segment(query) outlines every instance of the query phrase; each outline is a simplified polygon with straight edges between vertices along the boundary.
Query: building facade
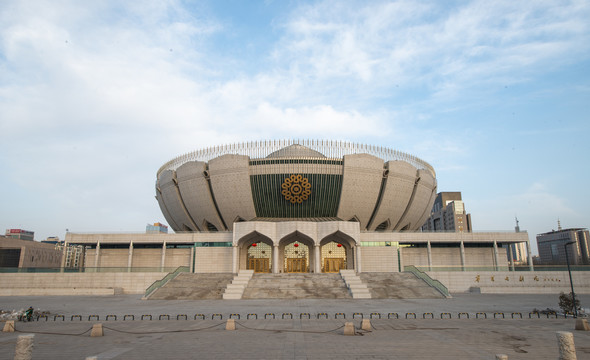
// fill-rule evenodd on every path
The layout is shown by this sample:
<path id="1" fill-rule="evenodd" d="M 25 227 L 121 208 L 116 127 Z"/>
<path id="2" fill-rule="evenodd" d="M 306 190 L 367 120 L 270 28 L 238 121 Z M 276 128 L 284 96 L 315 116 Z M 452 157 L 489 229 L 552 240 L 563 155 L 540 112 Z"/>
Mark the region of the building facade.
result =
<path id="1" fill-rule="evenodd" d="M 61 268 L 62 252 L 55 249 L 54 245 L 37 242 L 29 240 L 22 240 L 10 237 L 6 237 L 0 236 L 0 268 Z"/>
<path id="2" fill-rule="evenodd" d="M 165 225 L 161 223 L 158 222 L 153 224 L 147 224 L 146 227 L 146 233 L 168 233 L 168 226 Z"/>
<path id="3" fill-rule="evenodd" d="M 11 238 L 22 240 L 24 240 L 33 241 L 34 239 L 34 233 L 35 232 L 26 230 L 20 229 L 6 229 L 5 236 Z"/>
<path id="4" fill-rule="evenodd" d="M 539 253 L 539 264 L 566 264 L 566 251 L 570 264 L 577 265 L 590 265 L 589 240 L 590 237 L 588 229 L 582 228 L 570 228 L 539 234 L 536 236 Z M 573 244 L 565 246 L 572 241 Z"/>
<path id="5" fill-rule="evenodd" d="M 164 164 L 157 173 L 156 198 L 165 217 L 175 234 L 152 233 L 140 234 L 66 234 L 67 243 L 85 246 L 85 267 L 157 268 L 166 271 L 185 265 L 195 272 L 221 272 L 234 273 L 244 269 L 270 273 L 337 272 L 342 269 L 353 269 L 359 272 L 402 272 L 405 266 L 463 268 L 482 266 L 498 269 L 509 267 L 510 244 L 526 241 L 527 233 L 472 233 L 468 217 L 456 224 L 465 224 L 462 232 L 417 232 L 431 213 L 436 197 L 436 175 L 432 166 L 415 156 L 387 148 L 335 141 L 263 141 L 208 148 L 180 156 Z M 449 202 L 441 197 L 441 203 L 459 213 L 460 199 Z"/>
<path id="6" fill-rule="evenodd" d="M 460 192 L 443 192 L 438 193 L 429 216 L 425 222 L 421 227 L 422 231 L 440 231 L 463 232 L 472 232 L 471 214 L 466 213 L 464 204 Z"/>

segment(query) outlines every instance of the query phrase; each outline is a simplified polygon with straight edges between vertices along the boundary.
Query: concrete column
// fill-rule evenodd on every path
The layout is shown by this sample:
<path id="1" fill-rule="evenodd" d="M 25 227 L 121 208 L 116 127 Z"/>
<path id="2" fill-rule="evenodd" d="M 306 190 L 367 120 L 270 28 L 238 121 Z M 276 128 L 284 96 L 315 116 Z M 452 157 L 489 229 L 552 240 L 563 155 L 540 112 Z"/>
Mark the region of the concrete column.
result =
<path id="1" fill-rule="evenodd" d="M 26 335 L 22 335 L 18 336 L 16 343 L 14 360 L 32 360 L 32 355 L 34 344 L 34 334 L 28 334 Z"/>
<path id="2" fill-rule="evenodd" d="M 403 254 L 402 249 L 404 248 L 400 246 L 399 248 L 398 246 L 398 253 L 399 271 L 403 272 L 404 270 Z"/>
<path id="3" fill-rule="evenodd" d="M 531 249 L 530 242 L 527 238 L 526 249 L 527 247 L 527 254 L 529 269 L 529 271 L 533 271 L 534 269 Z"/>
<path id="4" fill-rule="evenodd" d="M 464 243 L 462 240 L 460 243 L 460 249 L 461 261 L 462 271 L 466 271 L 465 264 L 465 252 Z"/>
<path id="5" fill-rule="evenodd" d="M 574 338 L 572 332 L 560 331 L 556 332 L 559 348 L 559 360 L 576 360 L 577 358 L 574 342 Z"/>
<path id="6" fill-rule="evenodd" d="M 432 253 L 431 244 L 429 240 L 427 243 L 427 251 L 428 263 L 428 267 L 429 271 L 432 271 Z"/>
<path id="7" fill-rule="evenodd" d="M 510 261 L 509 259 L 510 269 L 511 271 L 515 271 L 515 268 L 513 254 L 513 244 L 509 244 L 508 247 L 508 254 Z"/>
<path id="8" fill-rule="evenodd" d="M 314 247 L 314 251 L 315 263 L 314 265 L 315 269 L 314 268 L 315 273 L 321 273 L 321 255 L 320 246 L 316 244 Z"/>
<path id="9" fill-rule="evenodd" d="M 196 248 L 193 243 L 193 247 L 191 249 L 191 253 L 189 265 L 189 271 L 190 273 L 194 273 L 194 269 L 195 253 Z"/>
<path id="10" fill-rule="evenodd" d="M 238 268 L 239 258 L 239 251 L 238 246 L 233 246 L 232 257 L 232 264 L 233 264 L 232 268 L 232 272 L 235 274 L 237 274 L 239 270 Z"/>
<path id="11" fill-rule="evenodd" d="M 276 274 L 277 274 L 280 272 L 279 265 L 279 246 L 275 244 L 273 246 L 273 253 L 272 257 L 273 263 L 273 267 L 272 272 Z"/>
<path id="12" fill-rule="evenodd" d="M 98 268 L 99 260 L 100 246 L 100 242 L 97 242 L 96 249 L 95 258 L 94 267 L 97 268 Z"/>
<path id="13" fill-rule="evenodd" d="M 132 265 L 133 251 L 133 242 L 130 242 L 129 246 L 128 259 L 128 272 L 132 271 L 131 270 Z"/>
<path id="14" fill-rule="evenodd" d="M 161 271 L 162 271 L 165 265 L 166 246 L 166 242 L 163 242 L 162 248 L 161 263 Z"/>
<path id="15" fill-rule="evenodd" d="M 64 241 L 62 253 L 61 268 L 61 272 L 63 272 L 66 264 L 67 250 L 67 246 L 68 246 L 66 241 Z"/>
<path id="16" fill-rule="evenodd" d="M 497 271 L 499 270 L 498 253 L 498 249 L 497 242 L 495 239 L 493 245 L 494 254 L 494 258 L 495 270 Z"/>
<path id="17" fill-rule="evenodd" d="M 356 270 L 357 273 L 361 273 L 362 272 L 361 261 L 361 256 L 362 254 L 360 245 L 357 245 L 356 248 L 357 257 Z"/>

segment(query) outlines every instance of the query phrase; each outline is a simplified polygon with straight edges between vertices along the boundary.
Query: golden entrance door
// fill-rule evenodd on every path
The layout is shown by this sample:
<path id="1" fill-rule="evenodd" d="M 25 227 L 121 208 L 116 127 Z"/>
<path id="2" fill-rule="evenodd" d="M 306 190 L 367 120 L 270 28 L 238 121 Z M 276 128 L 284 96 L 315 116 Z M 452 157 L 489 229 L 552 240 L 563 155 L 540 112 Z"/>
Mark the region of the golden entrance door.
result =
<path id="1" fill-rule="evenodd" d="M 268 258 L 250 258 L 249 261 L 249 269 L 253 270 L 257 273 L 269 273 L 270 271 L 270 263 Z"/>
<path id="2" fill-rule="evenodd" d="M 291 273 L 300 273 L 307 272 L 307 260 L 304 258 L 287 258 L 286 261 L 286 272 Z"/>
<path id="3" fill-rule="evenodd" d="M 344 259 L 342 258 L 324 258 L 324 272 L 339 272 L 344 266 Z"/>

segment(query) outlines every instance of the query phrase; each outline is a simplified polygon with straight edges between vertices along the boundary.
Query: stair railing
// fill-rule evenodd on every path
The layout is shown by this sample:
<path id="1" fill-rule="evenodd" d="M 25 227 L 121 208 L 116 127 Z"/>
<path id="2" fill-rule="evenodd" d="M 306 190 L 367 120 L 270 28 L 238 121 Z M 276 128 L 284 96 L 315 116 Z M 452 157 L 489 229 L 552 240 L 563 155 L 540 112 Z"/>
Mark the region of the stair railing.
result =
<path id="1" fill-rule="evenodd" d="M 430 276 L 421 270 L 412 265 L 403 267 L 405 272 L 409 272 L 413 274 L 420 279 L 424 281 L 430 286 L 434 288 L 447 298 L 451 298 L 450 294 L 447 287 L 439 281 L 430 277 Z"/>
<path id="2" fill-rule="evenodd" d="M 163 279 L 155 281 L 154 283 L 147 288 L 143 299 L 147 299 L 153 292 L 161 287 L 171 280 L 173 279 L 181 273 L 185 272 L 189 272 L 189 267 L 187 266 L 179 266 L 177 269 L 172 272 L 168 273 Z"/>

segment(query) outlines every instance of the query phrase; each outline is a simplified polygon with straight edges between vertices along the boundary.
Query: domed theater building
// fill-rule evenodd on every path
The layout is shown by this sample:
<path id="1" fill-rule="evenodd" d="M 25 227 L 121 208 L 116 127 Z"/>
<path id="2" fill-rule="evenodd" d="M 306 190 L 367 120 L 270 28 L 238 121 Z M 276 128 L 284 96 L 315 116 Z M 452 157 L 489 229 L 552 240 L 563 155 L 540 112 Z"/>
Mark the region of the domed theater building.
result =
<path id="1" fill-rule="evenodd" d="M 337 141 L 313 140 L 272 140 L 211 147 L 174 158 L 158 169 L 155 190 L 155 197 L 168 224 L 176 233 L 116 234 L 93 234 L 67 233 L 66 240 L 70 243 L 86 245 L 85 265 L 97 267 L 152 267 L 169 270 L 179 266 L 188 266 L 191 272 L 232 273 L 248 269 L 263 273 L 312 273 L 335 272 L 346 269 L 362 272 L 402 272 L 405 266 L 432 267 L 508 266 L 506 250 L 510 243 L 526 241 L 525 233 L 430 233 L 418 231 L 430 215 L 437 192 L 436 173 L 432 166 L 416 156 L 388 148 Z"/>

